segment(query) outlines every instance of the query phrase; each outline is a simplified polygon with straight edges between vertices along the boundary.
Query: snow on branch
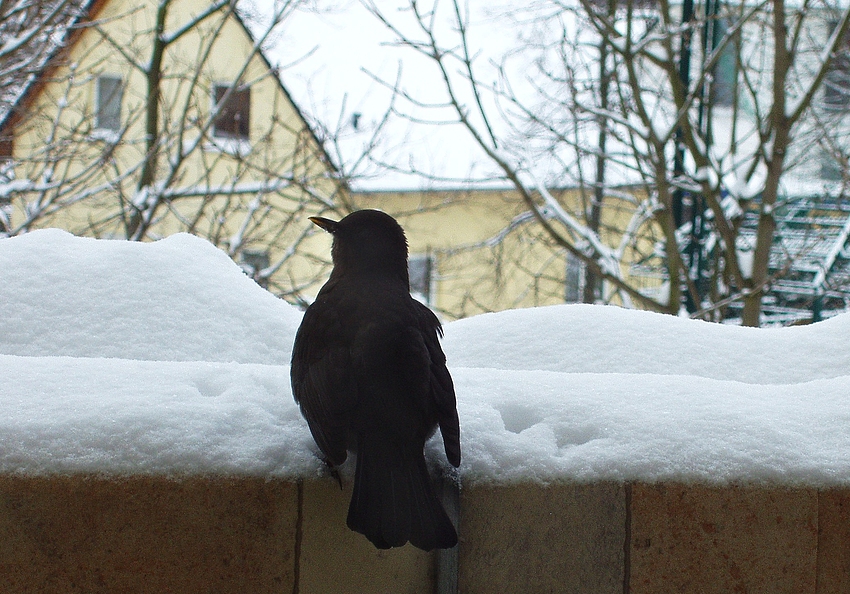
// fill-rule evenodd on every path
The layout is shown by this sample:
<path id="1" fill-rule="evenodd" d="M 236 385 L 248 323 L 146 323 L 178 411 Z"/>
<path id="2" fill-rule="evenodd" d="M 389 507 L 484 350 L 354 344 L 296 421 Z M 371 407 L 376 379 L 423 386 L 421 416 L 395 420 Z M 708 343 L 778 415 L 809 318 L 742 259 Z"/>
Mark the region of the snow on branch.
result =
<path id="1" fill-rule="evenodd" d="M 620 262 L 622 258 L 622 254 L 610 248 L 603 243 L 597 234 L 578 221 L 564 209 L 561 205 L 551 194 L 544 184 L 540 183 L 538 179 L 534 178 L 534 187 L 540 194 L 546 205 L 546 209 L 555 214 L 557 219 L 561 221 L 574 234 L 580 237 L 582 241 L 577 247 L 586 246 L 590 248 L 589 256 L 595 259 L 604 273 L 614 278 L 621 279 Z"/>

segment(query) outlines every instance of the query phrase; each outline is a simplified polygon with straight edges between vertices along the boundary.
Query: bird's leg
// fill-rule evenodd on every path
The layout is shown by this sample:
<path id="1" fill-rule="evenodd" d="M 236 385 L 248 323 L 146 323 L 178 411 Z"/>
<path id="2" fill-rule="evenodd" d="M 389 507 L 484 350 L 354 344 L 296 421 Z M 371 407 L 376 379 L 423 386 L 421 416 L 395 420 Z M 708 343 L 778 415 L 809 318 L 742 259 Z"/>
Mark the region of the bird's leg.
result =
<path id="1" fill-rule="evenodd" d="M 337 468 L 331 461 L 326 458 L 322 458 L 330 474 L 337 482 L 341 490 L 343 490 L 343 485 L 342 481 L 341 476 Z"/>

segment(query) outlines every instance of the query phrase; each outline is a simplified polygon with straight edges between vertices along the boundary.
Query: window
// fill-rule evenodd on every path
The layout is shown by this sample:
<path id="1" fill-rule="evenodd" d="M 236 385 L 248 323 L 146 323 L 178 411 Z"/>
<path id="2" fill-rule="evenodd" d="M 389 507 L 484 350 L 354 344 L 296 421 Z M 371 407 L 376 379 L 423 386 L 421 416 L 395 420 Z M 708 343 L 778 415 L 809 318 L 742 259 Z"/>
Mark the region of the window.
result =
<path id="1" fill-rule="evenodd" d="M 121 106 L 123 98 L 123 82 L 120 77 L 110 76 L 101 76 L 97 80 L 96 128 L 102 130 L 114 131 L 115 132 L 119 131 L 121 126 Z"/>
<path id="2" fill-rule="evenodd" d="M 411 255 L 408 260 L 408 268 L 410 287 L 410 292 L 426 304 L 431 304 L 431 293 L 432 273 L 434 266 L 434 258 L 429 254 Z"/>
<path id="3" fill-rule="evenodd" d="M 236 87 L 229 95 L 226 102 L 219 110 L 213 124 L 213 135 L 218 138 L 249 139 L 250 109 L 250 87 Z M 231 85 L 214 85 L 214 105 L 218 106 L 231 88 Z"/>
<path id="4" fill-rule="evenodd" d="M 837 51 L 833 57 L 823 83 L 824 91 L 824 103 L 827 108 L 837 109 L 850 107 L 850 36 L 846 36 L 838 45 Z M 837 20 L 829 23 L 830 34 L 838 25 Z"/>
<path id="5" fill-rule="evenodd" d="M 710 89 L 711 105 L 732 106 L 737 92 L 737 48 L 736 39 L 730 39 L 723 48 L 713 67 L 713 78 Z M 731 22 L 726 19 L 720 18 L 713 22 L 711 29 L 713 40 L 712 47 L 716 48 L 721 45 L 731 26 Z"/>
<path id="6" fill-rule="evenodd" d="M 565 303 L 579 303 L 583 301 L 584 281 L 584 270 L 585 266 L 583 261 L 573 254 L 568 252 L 566 255 Z"/>
<path id="7" fill-rule="evenodd" d="M 261 275 L 262 271 L 268 268 L 270 264 L 270 256 L 268 251 L 248 250 L 243 250 L 240 259 L 241 268 L 261 286 L 267 289 L 268 278 Z"/>
<path id="8" fill-rule="evenodd" d="M 13 152 L 13 142 L 11 136 L 0 136 L 0 163 L 6 162 L 11 159 Z"/>

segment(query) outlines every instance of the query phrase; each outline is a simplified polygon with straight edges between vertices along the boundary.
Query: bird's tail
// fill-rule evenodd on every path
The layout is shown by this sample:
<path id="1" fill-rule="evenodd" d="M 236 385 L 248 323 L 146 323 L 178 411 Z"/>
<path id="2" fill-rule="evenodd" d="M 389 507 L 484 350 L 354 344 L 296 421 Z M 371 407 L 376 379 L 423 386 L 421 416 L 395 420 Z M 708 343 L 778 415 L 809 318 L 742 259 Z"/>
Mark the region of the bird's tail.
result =
<path id="1" fill-rule="evenodd" d="M 401 546 L 408 542 L 421 549 L 428 551 L 437 548 L 450 548 L 457 544 L 457 534 L 445 511 L 437 498 L 428 473 L 422 450 L 368 439 L 361 436 L 358 442 L 357 460 L 354 487 L 347 520 L 349 528 L 364 535 L 377 547 L 382 549 Z"/>

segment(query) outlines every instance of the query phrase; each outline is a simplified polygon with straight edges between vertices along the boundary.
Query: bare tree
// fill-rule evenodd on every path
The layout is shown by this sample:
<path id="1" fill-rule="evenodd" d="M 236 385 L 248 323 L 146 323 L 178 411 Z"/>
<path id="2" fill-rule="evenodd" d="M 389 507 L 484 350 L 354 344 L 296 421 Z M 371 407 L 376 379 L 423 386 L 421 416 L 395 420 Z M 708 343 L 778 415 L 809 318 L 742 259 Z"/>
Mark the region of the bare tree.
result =
<path id="1" fill-rule="evenodd" d="M 53 58 L 48 70 L 40 72 L 42 87 L 30 94 L 18 113 L 8 118 L 3 131 L 14 131 L 14 147 L 4 165 L 5 183 L 1 186 L 8 205 L 0 218 L 0 231 L 9 237 L 43 226 L 59 226 L 81 235 L 149 241 L 181 230 L 205 237 L 231 255 L 259 282 L 292 302 L 301 302 L 303 291 L 314 284 L 323 272 L 324 256 L 315 256 L 308 240 L 313 232 L 305 217 L 330 209 L 344 209 L 346 184 L 324 150 L 323 143 L 304 122 L 279 82 L 280 71 L 265 60 L 262 49 L 280 24 L 299 6 L 297 0 L 278 0 L 271 17 L 253 25 L 253 37 L 239 30 L 245 21 L 232 0 L 215 0 L 197 14 L 188 13 L 178 0 L 158 0 L 151 15 L 142 6 L 102 11 L 76 24 L 86 35 Z"/>
<path id="2" fill-rule="evenodd" d="M 473 45 L 474 20 L 461 0 L 427 3 L 411 0 L 401 12 L 388 13 L 367 0 L 366 7 L 394 33 L 398 44 L 428 59 L 444 91 L 443 101 L 414 96 L 397 84 L 397 94 L 410 105 L 447 107 L 514 188 L 553 248 L 583 262 L 590 274 L 585 300 L 611 299 L 615 293 L 622 303 L 674 314 L 686 307 L 693 316 L 716 320 L 739 316 L 744 325 L 760 325 L 765 294 L 813 247 L 805 242 L 790 248 L 777 260 L 777 219 L 787 205 L 791 180 L 811 175 L 812 155 L 829 152 L 839 166 L 846 164 L 847 27 L 850 9 L 829 1 L 724 3 L 709 0 L 702 4 L 639 0 L 567 2 L 544 0 L 500 16 L 525 34 L 516 47 L 489 57 Z M 659 271 L 657 287 L 644 287 L 640 269 Z M 605 296 L 594 290 L 598 278 L 609 288 Z M 579 192 L 553 192 L 569 185 Z"/>
<path id="3" fill-rule="evenodd" d="M 81 10 L 79 0 L 0 0 L 0 113 L 6 113 L 28 82 L 41 70 L 53 51 L 59 47 L 71 30 L 69 26 L 76 18 Z"/>

